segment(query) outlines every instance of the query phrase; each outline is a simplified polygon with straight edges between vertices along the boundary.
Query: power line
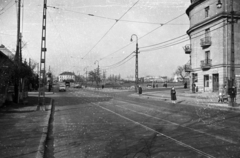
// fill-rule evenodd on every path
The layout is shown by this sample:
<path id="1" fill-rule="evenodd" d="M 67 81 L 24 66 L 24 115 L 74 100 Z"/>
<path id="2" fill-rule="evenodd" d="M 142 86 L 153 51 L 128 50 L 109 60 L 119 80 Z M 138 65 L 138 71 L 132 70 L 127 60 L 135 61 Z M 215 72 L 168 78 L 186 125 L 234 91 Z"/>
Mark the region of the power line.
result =
<path id="1" fill-rule="evenodd" d="M 188 35 L 185 34 L 183 35 L 182 35 L 172 39 L 159 43 L 158 43 L 151 45 L 140 47 L 139 46 L 140 50 L 142 48 L 153 47 L 151 46 L 161 45 L 161 44 L 169 42 L 176 39 L 181 38 Z"/>
<path id="2" fill-rule="evenodd" d="M 111 29 L 116 25 L 118 21 L 132 9 L 139 1 L 139 0 L 138 1 L 134 3 L 132 7 L 131 7 L 117 20 L 108 30 L 100 39 L 86 54 L 81 58 L 84 59 L 84 57 L 90 53 L 101 41 L 108 33 L 108 31 L 109 33 Z"/>
<path id="3" fill-rule="evenodd" d="M 104 69 L 104 70 L 113 69 L 121 66 L 136 56 L 132 56 L 132 57 L 127 60 L 126 60 L 122 63 L 118 65 Z"/>
<path id="4" fill-rule="evenodd" d="M 159 26 L 156 28 L 152 30 L 146 34 L 139 38 L 139 40 L 150 34 L 158 29 L 163 26 L 175 20 L 184 15 L 186 14 L 184 13 L 182 14 L 181 14 L 178 16 L 168 21 L 160 26 Z M 116 51 L 115 51 L 112 53 L 100 59 L 101 60 L 102 60 L 114 54 L 127 47 L 132 44 L 132 42 L 124 46 Z"/>
<path id="5" fill-rule="evenodd" d="M 105 67 L 111 67 L 116 65 L 122 62 L 128 58 L 134 53 L 136 52 L 133 52 L 126 57 L 120 61 L 112 65 L 106 66 L 102 66 Z"/>
<path id="6" fill-rule="evenodd" d="M 145 48 L 149 47 L 163 44 L 168 42 L 175 41 L 172 43 L 178 42 L 173 40 L 180 39 L 177 41 L 185 39 L 185 38 L 189 38 L 188 37 L 187 35 L 182 35 L 180 36 L 177 37 L 163 42 L 152 45 L 147 46 L 143 47 L 139 47 L 141 48 Z M 213 27 L 218 25 L 219 24 L 223 23 L 225 20 L 224 21 L 220 21 L 220 22 L 213 25 L 211 26 Z M 192 35 L 192 36 L 202 32 L 203 31 L 197 31 L 199 32 L 194 32 L 196 33 Z M 165 44 L 168 45 L 170 44 Z M 183 39 L 181 39 L 182 37 Z M 154 49 L 153 47 L 152 49 Z M 185 36 L 187 37 L 184 37 Z"/>
<path id="7" fill-rule="evenodd" d="M 50 6 L 47 7 L 55 9 L 60 9 L 64 11 L 76 13 L 88 16 L 99 18 L 104 19 L 117 21 L 124 22 L 139 23 L 146 24 L 159 25 L 163 25 L 163 23 L 151 22 L 138 21 L 132 20 L 128 20 L 120 19 L 120 20 L 112 18 L 101 16 L 93 14 L 80 12 L 76 11 L 74 11 L 66 9 L 62 9 L 58 7 Z M 189 25 L 187 24 L 168 24 L 171 25 Z"/>
<path id="8" fill-rule="evenodd" d="M 152 51 L 161 49 L 173 46 L 184 42 L 189 41 L 189 39 L 186 39 L 188 40 L 184 40 L 176 43 L 175 42 L 171 44 L 169 44 L 162 46 L 150 49 L 140 51 L 143 52 Z M 225 24 L 221 26 L 210 31 L 211 32 L 212 32 L 225 26 L 226 25 L 228 24 Z M 190 39 L 193 39 L 199 37 L 203 35 L 205 35 L 205 33 L 203 33 L 199 35 L 192 38 Z"/>
<path id="9" fill-rule="evenodd" d="M 2 8 L 0 12 L 2 11 L 4 12 L 0 13 L 0 15 L 2 15 L 3 14 L 13 6 L 17 3 L 16 2 L 12 4 L 12 5 L 7 8 L 8 5 L 12 2 L 14 1 L 10 1 L 3 9 Z"/>

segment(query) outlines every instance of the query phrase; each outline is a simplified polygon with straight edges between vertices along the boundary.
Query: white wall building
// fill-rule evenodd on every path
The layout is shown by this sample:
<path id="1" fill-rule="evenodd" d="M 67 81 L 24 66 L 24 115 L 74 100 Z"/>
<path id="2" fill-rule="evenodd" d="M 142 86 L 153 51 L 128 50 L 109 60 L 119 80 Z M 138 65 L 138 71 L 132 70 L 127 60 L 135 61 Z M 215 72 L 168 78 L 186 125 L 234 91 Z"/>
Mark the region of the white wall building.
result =
<path id="1" fill-rule="evenodd" d="M 70 80 L 75 81 L 75 74 L 71 72 L 64 72 L 60 74 L 58 78 L 59 80 L 59 82 L 64 82 L 62 81 Z"/>

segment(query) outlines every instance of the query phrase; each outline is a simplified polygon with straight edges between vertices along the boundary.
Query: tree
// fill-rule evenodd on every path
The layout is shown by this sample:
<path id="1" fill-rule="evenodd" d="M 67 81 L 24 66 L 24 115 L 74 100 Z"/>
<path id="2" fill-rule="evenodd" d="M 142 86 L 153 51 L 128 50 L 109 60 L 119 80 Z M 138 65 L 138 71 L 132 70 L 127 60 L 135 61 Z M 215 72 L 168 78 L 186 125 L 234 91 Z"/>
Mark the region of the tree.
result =
<path id="1" fill-rule="evenodd" d="M 177 70 L 174 72 L 174 75 L 176 75 L 180 77 L 181 77 L 182 81 L 185 81 L 186 77 L 187 77 L 191 74 L 189 72 L 185 72 L 185 68 L 184 70 L 185 65 L 181 66 L 178 66 Z"/>
<path id="2" fill-rule="evenodd" d="M 97 85 L 98 87 L 98 85 L 101 81 L 101 79 L 100 74 L 101 76 L 99 69 L 99 68 L 96 69 L 92 71 L 89 71 L 88 78 L 92 83 L 95 81 Z"/>

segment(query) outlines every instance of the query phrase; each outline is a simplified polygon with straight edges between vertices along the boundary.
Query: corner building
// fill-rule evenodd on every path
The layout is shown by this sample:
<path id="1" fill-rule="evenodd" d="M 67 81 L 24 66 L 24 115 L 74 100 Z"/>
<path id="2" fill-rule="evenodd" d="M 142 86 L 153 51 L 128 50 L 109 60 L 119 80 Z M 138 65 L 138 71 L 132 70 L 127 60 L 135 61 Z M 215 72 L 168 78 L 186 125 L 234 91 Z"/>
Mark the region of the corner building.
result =
<path id="1" fill-rule="evenodd" d="M 228 85 L 230 77 L 231 55 L 231 37 L 232 33 L 231 28 L 231 16 L 232 6 L 233 4 L 234 16 L 234 44 L 235 74 L 236 78 L 235 82 L 240 90 L 240 0 L 191 0 L 191 5 L 187 8 L 186 13 L 188 15 L 190 22 L 190 27 L 187 33 L 190 38 L 190 44 L 184 47 L 186 54 L 189 54 L 190 60 L 187 66 L 188 70 L 185 70 L 190 72 L 190 82 L 191 86 L 194 82 L 200 92 L 211 92 L 218 91 L 221 86 Z M 223 5 L 218 6 L 219 2 Z M 192 85 L 191 88 L 192 91 Z"/>

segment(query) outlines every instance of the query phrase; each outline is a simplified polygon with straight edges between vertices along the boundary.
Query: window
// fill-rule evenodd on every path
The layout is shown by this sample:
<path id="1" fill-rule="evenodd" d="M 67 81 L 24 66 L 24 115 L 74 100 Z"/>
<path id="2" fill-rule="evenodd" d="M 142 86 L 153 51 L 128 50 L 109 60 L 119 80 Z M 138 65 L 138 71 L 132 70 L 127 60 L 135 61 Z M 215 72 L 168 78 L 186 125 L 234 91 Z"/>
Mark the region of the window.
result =
<path id="1" fill-rule="evenodd" d="M 210 35 L 210 28 L 209 28 L 205 30 L 205 37 L 209 37 Z"/>
<path id="2" fill-rule="evenodd" d="M 205 18 L 209 17 L 209 6 L 205 8 Z"/>
<path id="3" fill-rule="evenodd" d="M 207 51 L 205 52 L 205 56 L 206 64 L 210 58 L 210 51 Z"/>
<path id="4" fill-rule="evenodd" d="M 209 87 L 209 75 L 204 75 L 204 87 Z"/>
<path id="5" fill-rule="evenodd" d="M 198 74 L 196 73 L 194 73 L 192 74 L 193 78 L 193 82 L 196 83 L 198 82 Z"/>

